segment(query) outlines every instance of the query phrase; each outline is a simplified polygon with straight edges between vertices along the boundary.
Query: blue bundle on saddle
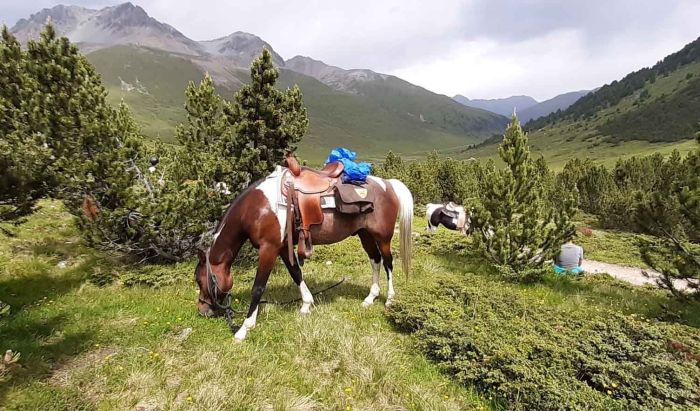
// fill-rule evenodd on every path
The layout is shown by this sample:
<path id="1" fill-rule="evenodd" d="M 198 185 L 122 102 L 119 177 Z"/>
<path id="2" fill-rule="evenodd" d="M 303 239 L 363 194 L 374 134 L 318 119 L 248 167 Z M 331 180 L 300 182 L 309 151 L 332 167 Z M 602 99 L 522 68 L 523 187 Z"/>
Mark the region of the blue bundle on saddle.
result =
<path id="1" fill-rule="evenodd" d="M 354 161 L 356 157 L 356 153 L 345 148 L 338 147 L 333 149 L 327 159 L 325 164 L 336 161 L 342 162 L 344 166 L 344 170 L 341 176 L 341 181 L 344 183 L 352 183 L 357 182 L 364 183 L 371 170 L 371 164 L 364 162 L 357 163 Z"/>

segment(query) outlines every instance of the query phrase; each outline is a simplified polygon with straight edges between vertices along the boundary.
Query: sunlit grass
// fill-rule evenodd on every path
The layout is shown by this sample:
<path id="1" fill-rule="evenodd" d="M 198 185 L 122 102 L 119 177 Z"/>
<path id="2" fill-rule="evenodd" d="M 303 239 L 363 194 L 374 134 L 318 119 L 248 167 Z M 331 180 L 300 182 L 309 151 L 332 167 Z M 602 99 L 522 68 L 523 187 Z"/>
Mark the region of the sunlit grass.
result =
<path id="1" fill-rule="evenodd" d="M 382 297 L 368 310 L 359 305 L 368 291 L 372 270 L 356 238 L 332 247 L 319 247 L 313 260 L 305 265 L 306 280 L 313 291 L 348 276 L 344 284 L 316 297 L 316 306 L 309 317 L 298 316 L 299 304 L 263 306 L 257 325 L 244 343 L 235 343 L 223 319 L 202 319 L 195 311 L 196 287 L 191 278 L 194 262 L 171 267 L 177 282 L 159 288 L 125 287 L 118 281 L 100 288 L 92 280 L 114 270 L 118 277 L 135 269 L 79 244 L 68 215 L 61 211 L 59 203 L 44 202 L 42 209 L 17 231 L 18 236 L 0 246 L 0 296 L 12 306 L 11 315 L 0 320 L 0 348 L 22 352 L 21 366 L 0 382 L 0 403 L 8 409 L 133 409 L 138 406 L 150 409 L 472 409 L 489 406 L 473 391 L 451 382 L 438 368 L 412 349 L 411 337 L 395 332 L 385 318 Z M 264 298 L 282 302 L 300 296 L 283 267 L 277 266 Z M 243 320 L 253 276 L 252 268 L 238 268 L 235 273 L 234 304 L 238 324 Z M 400 294 L 402 280 L 398 273 L 397 288 Z M 163 270 L 158 265 L 140 270 Z"/>

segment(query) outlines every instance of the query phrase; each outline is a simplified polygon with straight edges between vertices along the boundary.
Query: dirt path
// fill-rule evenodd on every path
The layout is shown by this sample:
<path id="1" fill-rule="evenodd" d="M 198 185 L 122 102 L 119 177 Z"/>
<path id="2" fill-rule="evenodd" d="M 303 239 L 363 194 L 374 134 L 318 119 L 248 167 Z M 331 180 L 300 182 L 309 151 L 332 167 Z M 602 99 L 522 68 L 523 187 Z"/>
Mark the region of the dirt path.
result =
<path id="1" fill-rule="evenodd" d="M 632 267 L 615 264 L 607 263 L 591 260 L 584 260 L 582 266 L 585 272 L 590 273 L 607 273 L 613 277 L 630 283 L 636 285 L 642 285 L 649 284 L 656 285 L 656 280 L 660 275 L 657 271 L 650 269 L 644 269 L 637 267 Z M 675 280 L 674 284 L 678 290 L 685 290 L 689 288 L 687 281 Z M 646 276 L 643 271 L 647 273 Z"/>

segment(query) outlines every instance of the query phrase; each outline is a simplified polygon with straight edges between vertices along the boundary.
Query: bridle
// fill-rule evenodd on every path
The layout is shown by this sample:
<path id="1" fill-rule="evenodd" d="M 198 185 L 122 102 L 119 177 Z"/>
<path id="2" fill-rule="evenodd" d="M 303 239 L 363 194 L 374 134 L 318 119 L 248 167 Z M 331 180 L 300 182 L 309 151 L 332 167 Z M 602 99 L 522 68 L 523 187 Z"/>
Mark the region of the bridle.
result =
<path id="1" fill-rule="evenodd" d="M 210 252 L 210 248 L 208 248 L 205 254 L 205 265 L 207 280 L 207 287 L 210 301 L 206 301 L 200 297 L 198 299 L 199 302 L 224 311 L 224 316 L 227 322 L 228 326 L 234 334 L 238 329 L 232 321 L 233 311 L 231 307 L 232 296 L 230 292 L 226 292 L 222 291 L 218 284 L 218 281 L 211 268 L 209 256 Z M 223 296 L 222 303 L 219 303 L 219 296 Z"/>
<path id="2" fill-rule="evenodd" d="M 206 301 L 200 297 L 199 302 L 206 304 L 215 308 L 225 310 L 231 308 L 231 293 L 222 291 L 218 284 L 218 281 L 211 268 L 209 257 L 210 249 L 207 249 L 205 256 L 205 267 L 206 271 L 208 292 L 210 301 Z M 219 303 L 220 296 L 224 296 L 223 302 Z"/>

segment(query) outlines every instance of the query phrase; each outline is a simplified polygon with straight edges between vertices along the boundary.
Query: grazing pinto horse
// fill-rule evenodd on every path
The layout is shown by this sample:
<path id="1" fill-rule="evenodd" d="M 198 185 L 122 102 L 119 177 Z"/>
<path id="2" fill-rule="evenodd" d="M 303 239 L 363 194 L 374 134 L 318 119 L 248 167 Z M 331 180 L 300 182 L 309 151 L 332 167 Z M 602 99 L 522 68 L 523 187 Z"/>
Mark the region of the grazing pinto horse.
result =
<path id="1" fill-rule="evenodd" d="M 288 213 L 283 188 L 297 181 L 303 188 L 303 181 L 296 179 L 289 168 L 278 166 L 274 172 L 250 186 L 231 203 L 217 227 L 210 247 L 205 251 L 200 250 L 198 264 L 195 270 L 195 279 L 199 287 L 198 310 L 202 315 L 211 316 L 229 308 L 233 281 L 230 268 L 242 245 L 249 240 L 258 251 L 259 260 L 251 295 L 251 300 L 245 321 L 235 333 L 235 340 L 240 341 L 245 339 L 247 332 L 255 326 L 259 303 L 266 287 L 270 273 L 278 257 L 281 258 L 301 293 L 301 314 L 308 314 L 314 301 L 313 296 L 303 279 L 299 261 L 290 250 L 301 236 L 286 226 L 299 217 L 294 213 L 294 219 Z M 379 280 L 380 262 L 385 267 L 388 283 L 386 306 L 390 305 L 395 294 L 392 275 L 393 265 L 391 245 L 396 219 L 400 216 L 400 253 L 404 274 L 409 275 L 410 263 L 411 229 L 413 213 L 413 196 L 402 182 L 393 179 L 387 180 L 369 176 L 364 187 L 374 195 L 374 210 L 364 214 L 342 214 L 335 208 L 323 208 L 320 223 L 315 223 L 305 231 L 312 244 L 333 244 L 353 235 L 359 235 L 362 246 L 369 257 L 373 273 L 369 294 L 363 301 L 363 306 L 369 306 L 380 293 Z M 293 241 L 287 241 L 291 234 Z"/>
<path id="2" fill-rule="evenodd" d="M 445 205 L 443 204 L 434 204 L 430 203 L 426 205 L 426 217 L 428 222 L 427 231 L 435 232 L 440 224 L 451 230 L 459 231 L 466 235 L 471 233 L 471 219 L 463 206 L 458 206 L 451 202 Z"/>

